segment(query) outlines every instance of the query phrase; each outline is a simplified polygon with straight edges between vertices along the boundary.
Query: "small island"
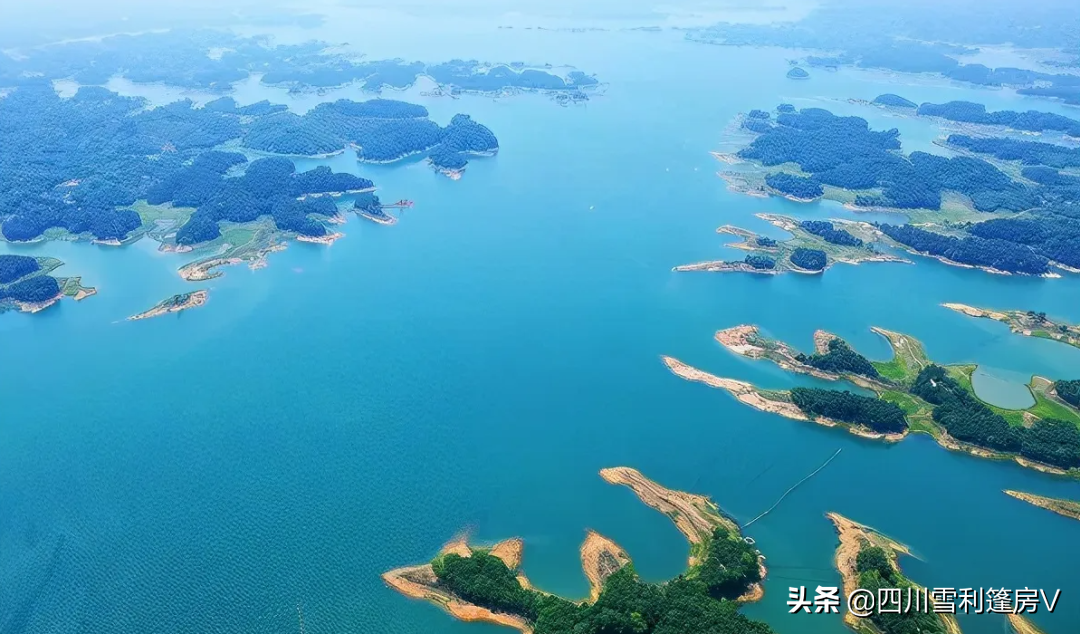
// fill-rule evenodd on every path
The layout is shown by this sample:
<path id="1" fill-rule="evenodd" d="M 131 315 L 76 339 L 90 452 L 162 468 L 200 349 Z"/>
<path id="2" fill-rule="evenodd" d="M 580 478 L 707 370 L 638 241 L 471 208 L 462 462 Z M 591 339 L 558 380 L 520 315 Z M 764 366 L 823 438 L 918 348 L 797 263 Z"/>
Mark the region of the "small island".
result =
<path id="1" fill-rule="evenodd" d="M 376 223 L 386 225 L 392 225 L 397 222 L 397 218 L 387 213 L 378 196 L 372 193 L 358 196 L 354 202 L 354 211 L 361 217 Z"/>
<path id="2" fill-rule="evenodd" d="M 809 79 L 810 75 L 806 70 L 800 67 L 796 66 L 788 71 L 786 75 L 787 79 L 800 80 L 804 80 Z"/>
<path id="3" fill-rule="evenodd" d="M 914 431 L 931 435 L 941 446 L 985 458 L 1014 460 L 1023 466 L 1043 471 L 1080 477 L 1080 409 L 1061 393 L 1071 396 L 1074 382 L 1080 393 L 1080 381 L 1053 382 L 1041 377 L 1033 377 L 1028 387 L 1036 403 L 1022 410 L 1010 410 L 988 404 L 976 396 L 970 379 L 977 366 L 971 364 L 942 366 L 930 361 L 920 341 L 903 334 L 876 328 L 872 330 L 887 339 L 894 352 L 890 361 L 869 361 L 843 340 L 822 330 L 814 334 L 815 350 L 813 354 L 800 353 L 787 344 L 763 337 L 755 326 L 745 325 L 716 332 L 716 341 L 737 355 L 772 361 L 784 369 L 828 380 L 849 382 L 869 391 L 869 396 L 842 390 L 797 387 L 789 390 L 764 390 L 742 381 L 714 376 L 667 356 L 661 359 L 676 376 L 728 391 L 740 402 L 762 411 L 832 427 L 839 427 L 866 438 L 896 442 Z"/>
<path id="4" fill-rule="evenodd" d="M 448 543 L 430 563 L 396 569 L 382 575 L 388 586 L 409 597 L 424 599 L 441 607 L 451 615 L 465 621 L 483 621 L 512 627 L 525 634 L 569 634 L 611 626 L 644 634 L 680 634 L 688 629 L 719 634 L 773 634 L 769 625 L 746 618 L 737 611 L 740 603 L 759 600 L 763 595 L 764 558 L 709 498 L 666 488 L 644 477 L 640 472 L 623 466 L 600 471 L 606 482 L 627 486 L 642 502 L 668 516 L 690 543 L 689 570 L 673 580 L 657 584 L 641 581 L 625 551 L 609 539 L 590 530 L 580 550 L 583 571 L 591 586 L 589 599 L 573 601 L 534 589 L 521 570 L 523 542 L 519 539 L 506 540 L 488 548 L 469 545 L 463 537 Z"/>
<path id="5" fill-rule="evenodd" d="M 2 254 L 0 258 L 0 313 L 10 309 L 16 309 L 22 312 L 37 313 L 51 306 L 67 296 L 79 301 L 95 294 L 97 289 L 82 286 L 80 277 L 54 277 L 50 273 L 64 264 L 56 258 Z"/>
<path id="6" fill-rule="evenodd" d="M 1003 492 L 1010 496 L 1036 506 L 1073 519 L 1080 520 L 1080 502 L 1064 499 L 1047 497 L 1013 490 L 1006 490 Z"/>
<path id="7" fill-rule="evenodd" d="M 205 290 L 199 290 L 175 295 L 159 303 L 152 308 L 139 314 L 126 318 L 131 321 L 140 320 L 164 315 L 170 313 L 177 313 L 192 308 L 203 306 L 207 302 L 209 291 Z"/>
<path id="8" fill-rule="evenodd" d="M 876 596 L 880 588 L 911 589 L 912 595 L 926 600 L 930 605 L 921 605 L 909 610 L 901 610 L 901 605 L 897 604 L 895 613 L 880 612 L 875 604 L 873 613 L 868 617 L 857 616 L 847 609 L 844 614 L 844 624 L 859 634 L 898 634 L 904 632 L 920 632 L 926 634 L 961 634 L 959 626 L 953 614 L 933 613 L 928 591 L 905 577 L 899 565 L 898 554 L 911 555 L 907 547 L 883 535 L 871 528 L 853 521 L 836 513 L 828 513 L 827 517 L 833 522 L 839 537 L 839 544 L 835 556 L 835 564 L 843 580 L 843 597 L 849 596 L 858 589 L 868 590 Z"/>
<path id="9" fill-rule="evenodd" d="M 735 226 L 726 225 L 717 229 L 717 233 L 735 235 L 742 241 L 726 245 L 747 251 L 748 255 L 742 261 L 707 261 L 673 267 L 674 271 L 742 272 L 773 275 L 784 272 L 819 273 L 837 263 L 854 264 L 865 262 L 910 262 L 902 258 L 877 251 L 872 245 L 880 239 L 880 234 L 870 224 L 835 220 L 829 221 L 801 221 L 786 216 L 762 213 L 756 216 L 793 235 L 789 240 L 775 240 Z"/>
<path id="10" fill-rule="evenodd" d="M 871 103 L 875 105 L 896 108 L 915 109 L 919 105 L 898 95 L 888 93 L 880 95 L 874 99 Z"/>
<path id="11" fill-rule="evenodd" d="M 1044 338 L 1064 343 L 1076 347 L 1080 347 L 1080 326 L 1062 323 L 1057 323 L 1049 319 L 1044 312 L 1012 310 L 1000 311 L 975 307 L 957 303 L 946 303 L 942 306 L 971 317 L 992 319 L 1007 324 L 1012 332 L 1025 336 Z"/>

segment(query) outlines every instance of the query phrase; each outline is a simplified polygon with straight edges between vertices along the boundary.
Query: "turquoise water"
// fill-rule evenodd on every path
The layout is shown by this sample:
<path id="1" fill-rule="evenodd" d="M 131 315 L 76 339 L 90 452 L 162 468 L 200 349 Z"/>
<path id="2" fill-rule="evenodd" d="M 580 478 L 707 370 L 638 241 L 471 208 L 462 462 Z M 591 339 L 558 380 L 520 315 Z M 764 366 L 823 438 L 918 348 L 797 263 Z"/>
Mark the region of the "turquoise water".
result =
<path id="1" fill-rule="evenodd" d="M 860 72 L 816 73 L 809 82 L 785 81 L 787 51 L 694 46 L 666 34 L 463 31 L 440 39 L 431 29 L 398 40 L 376 29 L 365 47 L 373 56 L 514 58 L 575 64 L 609 81 L 607 92 L 584 107 L 562 108 L 540 96 L 422 100 L 440 122 L 463 110 L 491 127 L 501 139 L 498 158 L 474 161 L 455 183 L 421 165 L 358 166 L 345 155 L 319 162 L 371 176 L 384 199 L 417 201 L 392 229 L 351 219 L 333 247 L 293 244 L 258 272 L 231 266 L 221 278 L 193 286 L 174 275 L 183 258 L 157 253 L 149 241 L 118 249 L 85 244 L 3 245 L 4 251 L 54 255 L 102 293 L 79 304 L 69 301 L 38 315 L 5 314 L 0 320 L 5 362 L 0 367 L 0 627 L 6 632 L 296 632 L 299 602 L 307 633 L 496 632 L 495 626 L 460 623 L 385 588 L 377 575 L 389 568 L 424 561 L 463 527 L 483 542 L 516 535 L 526 538 L 525 571 L 540 588 L 576 597 L 587 592 L 576 549 L 590 527 L 623 544 L 646 579 L 661 580 L 682 571 L 688 547 L 668 520 L 596 475 L 602 466 L 631 465 L 669 487 L 708 493 L 742 522 L 755 516 L 840 447 L 842 455 L 749 531 L 769 560 L 766 599 L 745 609 L 783 633 L 835 634 L 846 630 L 835 616 L 786 615 L 787 586 L 840 583 L 831 563 L 836 539 L 824 512 L 837 511 L 910 545 L 917 557 L 903 561 L 909 577 L 929 586 L 1062 588 L 1058 611 L 1034 619 L 1052 634 L 1080 629 L 1078 523 L 1007 498 L 1003 487 L 1080 499 L 1080 483 L 952 453 L 919 436 L 892 447 L 750 410 L 727 394 L 673 377 L 657 358 L 667 353 L 709 371 L 776 388 L 813 382 L 730 354 L 712 342 L 714 330 L 747 322 L 806 349 L 818 327 L 842 335 L 873 358 L 886 358 L 889 348 L 869 328 L 876 325 L 917 336 L 940 362 L 979 362 L 1000 385 L 1021 386 L 1031 375 L 1080 376 L 1080 350 L 1009 334 L 1004 324 L 969 319 L 938 306 L 943 301 L 1038 310 L 1080 322 L 1080 278 L 1050 280 L 994 276 L 918 258 L 915 265 L 838 266 L 823 276 L 758 277 L 671 273 L 672 265 L 722 256 L 718 225 L 765 226 L 752 215 L 765 210 L 809 217 L 853 216 L 833 205 L 756 199 L 728 193 L 709 154 L 736 113 L 785 101 L 856 110 L 877 126 L 903 125 L 906 148 L 932 147 L 933 124 L 841 102 L 889 91 L 920 101 L 972 97 L 992 107 L 1062 108 L 1011 95 Z M 205 308 L 144 322 L 121 321 L 174 292 L 210 287 Z M 965 633 L 1001 633 L 1002 617 L 964 618 Z M 282 91 L 248 87 L 244 101 L 288 99 Z"/>

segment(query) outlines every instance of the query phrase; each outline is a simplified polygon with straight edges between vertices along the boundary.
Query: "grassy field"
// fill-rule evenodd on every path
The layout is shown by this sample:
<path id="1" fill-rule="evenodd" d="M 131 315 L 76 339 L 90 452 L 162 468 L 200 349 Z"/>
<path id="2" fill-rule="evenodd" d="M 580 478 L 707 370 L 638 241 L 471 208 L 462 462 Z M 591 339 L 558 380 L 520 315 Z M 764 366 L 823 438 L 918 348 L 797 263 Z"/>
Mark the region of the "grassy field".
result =
<path id="1" fill-rule="evenodd" d="M 898 333 L 878 328 L 872 329 L 887 339 L 893 351 L 893 359 L 887 362 L 873 361 L 872 364 L 882 376 L 891 381 L 904 385 L 909 385 L 913 382 L 920 371 L 931 363 L 921 343 L 917 339 Z"/>

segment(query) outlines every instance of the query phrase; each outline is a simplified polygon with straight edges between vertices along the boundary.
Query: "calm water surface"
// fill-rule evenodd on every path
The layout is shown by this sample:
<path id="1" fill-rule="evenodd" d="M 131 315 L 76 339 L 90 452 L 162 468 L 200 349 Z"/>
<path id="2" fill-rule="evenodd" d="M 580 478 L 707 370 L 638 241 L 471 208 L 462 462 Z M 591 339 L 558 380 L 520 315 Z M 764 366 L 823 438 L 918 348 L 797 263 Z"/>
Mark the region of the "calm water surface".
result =
<path id="1" fill-rule="evenodd" d="M 818 327 L 845 337 L 873 358 L 887 358 L 888 346 L 868 329 L 876 325 L 918 336 L 937 361 L 981 363 L 977 386 L 986 399 L 1009 406 L 1031 374 L 1080 377 L 1080 349 L 1010 335 L 1005 325 L 962 317 L 938 306 L 944 301 L 1045 311 L 1053 317 L 1080 322 L 1080 277 L 1050 280 L 992 276 L 919 258 L 915 265 L 839 266 L 820 277 L 671 274 L 672 265 L 724 255 L 719 224 L 764 227 L 752 214 L 767 211 L 817 218 L 853 215 L 828 203 L 805 205 L 729 194 L 710 155 L 736 113 L 785 101 L 866 116 L 875 127 L 900 127 L 906 149 L 934 149 L 935 124 L 845 102 L 895 91 L 915 101 L 971 98 L 995 107 L 1067 109 L 998 92 L 865 72 L 815 72 L 807 83 L 785 80 L 789 51 L 696 46 L 669 34 L 498 31 L 486 26 L 448 36 L 431 25 L 398 39 L 375 28 L 364 50 L 376 56 L 570 62 L 609 81 L 607 92 L 583 107 L 562 108 L 541 96 L 436 100 L 409 93 L 443 123 L 458 111 L 470 113 L 500 136 L 500 156 L 471 163 L 464 179 L 453 183 L 420 164 L 360 167 L 347 154 L 319 162 L 372 177 L 384 200 L 416 200 L 393 229 L 351 220 L 332 248 L 295 244 L 271 257 L 268 269 L 227 268 L 223 277 L 195 286 L 174 275 L 183 258 L 158 253 L 147 240 L 121 249 L 62 243 L 2 247 L 2 251 L 59 256 L 101 294 L 33 316 L 6 314 L 0 319 L 0 543 L 0 628 L 5 632 L 296 632 L 299 603 L 308 633 L 496 632 L 495 626 L 464 624 L 385 589 L 378 575 L 386 569 L 425 560 L 463 527 L 480 540 L 525 537 L 527 574 L 542 588 L 575 597 L 587 592 L 576 549 L 590 527 L 622 543 L 645 578 L 659 581 L 681 572 L 688 547 L 667 519 L 597 477 L 600 467 L 630 464 L 667 486 L 710 494 L 741 521 L 753 517 L 840 447 L 843 454 L 749 531 L 769 560 L 766 599 L 745 610 L 785 634 L 844 632 L 839 617 L 786 615 L 789 585 L 837 585 L 830 510 L 871 525 L 913 548 L 904 570 L 925 586 L 1062 588 L 1058 613 L 1034 619 L 1051 634 L 1080 631 L 1080 524 L 1007 498 L 1003 487 L 1080 499 L 1080 483 L 948 452 L 920 436 L 891 447 L 750 410 L 721 392 L 671 376 L 657 357 L 666 353 L 713 372 L 778 388 L 814 382 L 729 354 L 711 341 L 714 330 L 748 322 L 806 349 Z M 121 321 L 174 292 L 210 287 L 206 308 L 150 321 Z M 305 110 L 319 100 L 248 83 L 237 88 L 242 103 L 268 98 Z M 1003 618 L 965 618 L 966 633 L 1001 633 Z M 126 85 L 128 91 L 173 99 L 171 88 Z M 321 98 L 360 97 L 349 87 Z"/>

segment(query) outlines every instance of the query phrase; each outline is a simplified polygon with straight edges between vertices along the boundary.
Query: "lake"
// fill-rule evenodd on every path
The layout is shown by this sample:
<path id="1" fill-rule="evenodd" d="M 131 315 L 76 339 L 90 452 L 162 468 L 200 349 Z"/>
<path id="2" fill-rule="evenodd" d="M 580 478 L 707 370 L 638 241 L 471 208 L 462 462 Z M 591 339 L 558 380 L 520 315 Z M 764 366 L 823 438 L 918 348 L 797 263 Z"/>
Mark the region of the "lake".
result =
<path id="1" fill-rule="evenodd" d="M 744 610 L 786 634 L 846 632 L 838 615 L 787 615 L 788 586 L 840 585 L 831 560 L 837 541 L 826 511 L 836 511 L 909 545 L 916 557 L 901 561 L 909 578 L 928 586 L 1062 589 L 1057 613 L 1033 618 L 1051 634 L 1080 630 L 1080 524 L 1004 496 L 1005 488 L 1080 499 L 1080 483 L 950 452 L 921 436 L 890 446 L 752 410 L 722 392 L 676 378 L 659 361 L 664 353 L 711 372 L 776 388 L 820 383 L 729 354 L 712 340 L 713 331 L 746 322 L 806 350 L 819 327 L 842 336 L 874 360 L 888 357 L 888 347 L 871 325 L 918 336 L 936 361 L 981 363 L 980 396 L 1003 405 L 1027 403 L 1017 389 L 1031 375 L 1080 377 L 1080 349 L 1010 334 L 1004 324 L 967 318 L 939 306 L 943 302 L 1044 311 L 1054 318 L 1080 322 L 1080 278 L 1042 279 L 997 276 L 914 257 L 916 264 L 838 265 L 822 276 L 672 273 L 671 266 L 724 256 L 722 223 L 762 229 L 759 211 L 809 218 L 858 217 L 831 204 L 756 199 L 728 192 L 712 157 L 737 113 L 787 102 L 865 116 L 874 128 L 899 127 L 906 150 L 935 148 L 936 124 L 846 102 L 893 91 L 916 102 L 971 98 L 990 107 L 1077 111 L 1013 94 L 868 71 L 812 72 L 809 82 L 784 79 L 792 51 L 707 46 L 683 41 L 679 32 L 561 32 L 495 28 L 482 20 L 447 33 L 436 16 L 379 16 L 413 32 L 349 29 L 370 56 L 567 63 L 600 76 L 607 90 L 584 106 L 562 108 L 542 95 L 451 100 L 387 93 L 426 105 L 440 124 L 464 111 L 496 132 L 502 148 L 496 158 L 473 160 L 460 182 L 436 174 L 423 164 L 359 165 L 348 155 L 297 162 L 301 169 L 324 163 L 373 178 L 383 200 L 415 200 L 393 228 L 351 218 L 332 247 L 294 243 L 258 271 L 233 266 L 209 283 L 186 283 L 174 273 L 186 257 L 159 253 L 148 240 L 120 248 L 68 243 L 0 246 L 0 251 L 59 257 L 100 294 L 37 314 L 0 316 L 5 363 L 0 366 L 0 613 L 3 632 L 298 632 L 298 604 L 307 634 L 494 633 L 495 626 L 462 623 L 384 587 L 380 572 L 426 560 L 463 528 L 482 542 L 520 535 L 526 542 L 524 569 L 537 587 L 576 598 L 588 594 L 576 550 L 590 527 L 622 544 L 645 579 L 659 581 L 682 571 L 689 547 L 667 519 L 596 475 L 603 466 L 630 465 L 668 487 L 706 493 L 743 523 L 770 506 L 784 491 L 841 448 L 839 457 L 750 529 L 769 566 L 765 600 Z M 241 104 L 266 98 L 304 111 L 320 99 L 361 98 L 358 88 L 295 96 L 247 81 L 235 93 Z M 210 288 L 206 307 L 147 321 L 122 321 L 176 292 Z M 999 634 L 1005 619 L 992 615 L 960 619 L 968 634 Z M 125 91 L 167 101 L 184 91 L 128 84 Z M 347 40 L 342 20 L 300 36 Z"/>

